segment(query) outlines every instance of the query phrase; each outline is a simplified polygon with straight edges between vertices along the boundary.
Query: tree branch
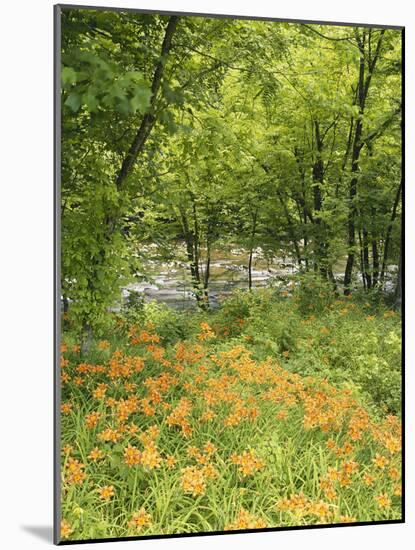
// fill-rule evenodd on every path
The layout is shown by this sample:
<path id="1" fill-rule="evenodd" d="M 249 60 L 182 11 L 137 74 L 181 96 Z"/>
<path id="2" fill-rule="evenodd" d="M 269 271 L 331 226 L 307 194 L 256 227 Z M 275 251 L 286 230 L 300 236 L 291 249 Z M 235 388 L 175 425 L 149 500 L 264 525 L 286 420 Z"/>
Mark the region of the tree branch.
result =
<path id="1" fill-rule="evenodd" d="M 120 190 L 125 180 L 130 173 L 139 154 L 141 152 L 155 122 L 154 111 L 158 93 L 160 87 L 167 55 L 170 51 L 172 38 L 177 26 L 179 18 L 176 16 L 171 16 L 167 25 L 161 49 L 161 53 L 155 69 L 151 87 L 151 93 L 150 106 L 148 112 L 144 114 L 142 121 L 135 136 L 128 152 L 124 159 L 116 180 L 117 189 Z"/>

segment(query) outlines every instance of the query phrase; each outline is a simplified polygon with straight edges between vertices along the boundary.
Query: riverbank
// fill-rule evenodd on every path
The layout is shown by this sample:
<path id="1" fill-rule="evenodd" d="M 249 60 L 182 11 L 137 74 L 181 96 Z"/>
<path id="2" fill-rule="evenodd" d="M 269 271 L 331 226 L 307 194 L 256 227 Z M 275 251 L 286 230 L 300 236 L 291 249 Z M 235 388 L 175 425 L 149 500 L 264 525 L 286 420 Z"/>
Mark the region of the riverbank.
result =
<path id="1" fill-rule="evenodd" d="M 130 294 L 137 294 L 142 300 L 149 302 L 153 300 L 159 303 L 163 303 L 178 310 L 191 310 L 197 307 L 189 265 L 186 259 L 184 243 L 178 241 L 175 246 L 175 260 L 165 261 L 158 252 L 157 246 L 152 244 L 147 245 L 142 249 L 149 258 L 145 264 L 145 270 L 136 278 L 138 279 L 122 289 L 122 302 L 127 301 Z M 234 246 L 227 246 L 220 250 L 212 250 L 209 268 L 210 272 L 208 291 L 210 307 L 216 309 L 225 298 L 231 295 L 234 290 L 244 290 L 249 288 L 249 276 L 248 271 L 249 251 Z M 280 256 L 267 257 L 266 252 L 260 246 L 252 252 L 251 281 L 253 289 L 268 288 L 288 289 L 299 270 L 295 259 L 280 252 Z M 390 266 L 389 271 L 386 275 L 385 292 L 392 293 L 396 276 L 397 266 Z M 334 276 L 341 289 L 346 261 L 346 257 L 342 262 L 338 262 L 334 267 Z M 362 288 L 362 275 L 357 271 L 355 279 L 355 288 Z M 203 257 L 201 257 L 201 274 L 203 279 Z"/>

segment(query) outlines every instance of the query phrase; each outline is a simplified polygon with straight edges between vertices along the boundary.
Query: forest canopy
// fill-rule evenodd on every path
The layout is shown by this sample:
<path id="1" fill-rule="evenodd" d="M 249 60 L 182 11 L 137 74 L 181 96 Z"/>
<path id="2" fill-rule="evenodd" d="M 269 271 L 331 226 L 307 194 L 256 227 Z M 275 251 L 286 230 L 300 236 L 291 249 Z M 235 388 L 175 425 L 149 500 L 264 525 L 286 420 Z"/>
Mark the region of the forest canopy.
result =
<path id="1" fill-rule="evenodd" d="M 174 256 L 178 241 L 183 242 L 194 294 L 200 307 L 209 308 L 210 263 L 213 252 L 230 242 L 246 250 L 247 288 L 252 288 L 252 256 L 258 246 L 268 259 L 289 255 L 301 273 L 313 272 L 330 282 L 337 293 L 349 294 L 356 286 L 368 291 L 393 287 L 400 304 L 400 233 L 402 189 L 401 143 L 401 30 L 390 29 L 180 16 L 167 16 L 106 11 L 62 9 L 62 292 L 65 305 L 71 304 L 71 315 L 83 329 L 105 325 L 105 313 L 120 296 L 121 289 L 137 276 L 145 277 L 148 258 L 146 243 L 154 243 L 164 259 Z"/>

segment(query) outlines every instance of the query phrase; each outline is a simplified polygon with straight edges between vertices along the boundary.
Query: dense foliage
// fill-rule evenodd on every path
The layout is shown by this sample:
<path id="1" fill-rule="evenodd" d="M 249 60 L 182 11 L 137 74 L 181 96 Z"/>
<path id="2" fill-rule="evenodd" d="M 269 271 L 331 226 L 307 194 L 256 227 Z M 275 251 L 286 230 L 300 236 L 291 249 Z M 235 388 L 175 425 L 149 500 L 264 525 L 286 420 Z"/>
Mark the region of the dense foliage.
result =
<path id="1" fill-rule="evenodd" d="M 62 8 L 62 258 L 61 538 L 79 539 L 401 519 L 401 225 L 402 203 L 401 124 L 401 31 L 389 29 L 128 13 L 102 10 Z M 127 284 L 150 279 L 155 256 L 161 262 L 182 261 L 190 277 L 194 308 L 184 313 L 131 292 L 125 300 Z M 212 271 L 215 258 L 234 248 L 244 257 L 245 288 L 231 294 L 218 305 L 212 298 Z M 255 288 L 253 270 L 257 253 L 269 265 L 283 257 L 292 268 L 291 275 L 269 277 L 268 288 Z"/>
<path id="2" fill-rule="evenodd" d="M 321 309 L 319 317 L 303 314 L 301 297 L 283 296 L 267 291 L 235 294 L 215 313 L 180 314 L 165 306 L 146 304 L 135 313 L 141 324 L 130 324 L 131 314 L 112 316 L 113 327 L 107 340 L 95 341 L 86 358 L 79 355 L 80 345 L 68 334 L 62 347 L 62 464 L 63 536 L 74 539 L 208 531 L 394 519 L 401 518 L 400 405 L 400 322 L 396 312 L 382 307 L 375 312 L 370 304 L 354 298 L 339 299 Z"/>
<path id="3" fill-rule="evenodd" d="M 245 247 L 248 269 L 247 286 L 251 287 L 252 251 L 260 245 L 270 259 L 287 253 L 302 271 L 316 271 L 346 294 L 357 284 L 368 290 L 384 288 L 389 265 L 400 265 L 401 160 L 401 39 L 400 31 L 224 19 L 144 15 L 118 12 L 64 9 L 62 17 L 62 95 L 63 109 L 62 166 L 62 280 L 65 303 L 71 303 L 81 331 L 98 330 L 106 323 L 106 312 L 130 277 L 146 274 L 146 255 L 141 244 L 155 242 L 166 259 L 174 255 L 176 239 L 184 239 L 195 293 L 201 306 L 208 307 L 211 251 L 229 241 Z M 400 302 L 399 268 L 392 281 Z"/>

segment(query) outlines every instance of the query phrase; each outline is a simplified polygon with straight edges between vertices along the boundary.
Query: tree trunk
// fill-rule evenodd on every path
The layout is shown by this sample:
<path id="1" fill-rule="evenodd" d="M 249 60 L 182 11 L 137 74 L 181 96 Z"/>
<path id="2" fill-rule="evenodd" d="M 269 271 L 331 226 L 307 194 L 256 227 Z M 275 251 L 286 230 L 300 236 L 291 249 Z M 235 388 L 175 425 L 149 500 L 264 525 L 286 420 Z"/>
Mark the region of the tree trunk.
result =
<path id="1" fill-rule="evenodd" d="M 395 291 L 395 295 L 394 308 L 396 309 L 400 309 L 402 305 L 402 249 L 400 249 L 399 262 L 398 266 L 397 279 Z"/>
<path id="2" fill-rule="evenodd" d="M 366 280 L 367 290 L 370 290 L 372 287 L 372 280 L 370 270 L 369 254 L 368 241 L 368 234 L 367 230 L 363 227 L 363 259 L 364 271 Z"/>
<path id="3" fill-rule="evenodd" d="M 350 290 L 355 254 L 355 248 L 356 244 L 355 237 L 355 224 L 356 206 L 357 186 L 358 180 L 357 175 L 353 175 L 350 182 L 349 189 L 349 203 L 350 201 L 348 220 L 348 256 L 345 270 L 344 281 L 344 294 L 346 295 L 350 294 Z M 361 147 L 360 138 L 361 140 L 362 126 L 361 120 L 359 119 L 356 125 L 355 142 L 354 141 L 352 168 L 352 174 L 356 174 L 359 170 L 359 159 Z"/>
<path id="4" fill-rule="evenodd" d="M 83 357 L 87 354 L 90 348 L 92 341 L 93 337 L 93 333 L 91 325 L 86 321 L 84 321 L 82 327 L 81 341 L 80 350 L 80 356 Z"/>
<path id="5" fill-rule="evenodd" d="M 350 290 L 353 270 L 355 255 L 355 245 L 356 247 L 355 234 L 356 201 L 357 191 L 360 153 L 363 146 L 362 137 L 363 122 L 362 122 L 365 109 L 365 105 L 372 77 L 380 52 L 381 45 L 383 40 L 384 30 L 380 32 L 380 36 L 377 43 L 376 50 L 372 58 L 366 50 L 366 32 L 369 32 L 369 44 L 372 30 L 363 30 L 362 37 L 358 35 L 358 29 L 356 29 L 357 41 L 360 53 L 359 71 L 359 75 L 357 91 L 357 102 L 359 109 L 359 117 L 356 123 L 352 149 L 351 170 L 352 175 L 349 187 L 349 200 L 350 202 L 348 220 L 348 256 L 345 270 L 344 281 L 344 295 L 350 294 Z M 367 76 L 365 72 L 366 62 L 367 58 L 368 69 Z"/>
<path id="6" fill-rule="evenodd" d="M 372 238 L 372 259 L 373 267 L 372 284 L 373 288 L 377 287 L 379 275 L 379 259 L 378 244 L 376 238 Z"/>
<path id="7" fill-rule="evenodd" d="M 171 16 L 168 21 L 163 40 L 159 59 L 155 67 L 151 88 L 150 107 L 148 111 L 143 117 L 140 125 L 128 151 L 125 156 L 115 180 L 116 186 L 118 191 L 122 190 L 126 179 L 131 172 L 138 156 L 142 151 L 155 122 L 155 109 L 158 93 L 160 88 L 167 56 L 170 51 L 172 38 L 177 26 L 179 18 L 176 16 Z M 105 242 L 101 251 L 103 258 L 101 265 L 105 265 L 105 260 L 106 246 L 110 247 L 117 231 L 117 224 L 120 218 L 120 214 L 116 215 L 107 211 L 103 216 L 103 224 L 105 228 L 104 238 Z M 85 321 L 82 325 L 81 344 L 81 352 L 86 352 L 89 348 L 92 337 L 92 328 L 89 322 Z M 96 275 L 92 275 L 88 281 L 88 286 L 93 287 Z"/>
<path id="8" fill-rule="evenodd" d="M 206 310 L 209 306 L 209 295 L 208 290 L 210 275 L 211 252 L 210 241 L 208 237 L 206 244 L 207 250 L 206 264 L 204 277 L 203 292 L 203 301 L 205 305 Z"/>
<path id="9" fill-rule="evenodd" d="M 150 106 L 148 112 L 143 117 L 140 125 L 128 151 L 123 161 L 116 180 L 117 190 L 121 189 L 125 180 L 131 172 L 138 156 L 142 150 L 153 127 L 156 119 L 154 114 L 156 102 L 162 79 L 167 56 L 170 52 L 172 39 L 180 17 L 175 16 L 171 16 L 166 27 L 165 33 L 161 49 L 160 56 L 155 68 L 151 88 Z"/>
<path id="10" fill-rule="evenodd" d="M 396 218 L 399 203 L 402 190 L 402 177 L 396 194 L 394 202 L 390 221 L 387 230 L 385 239 L 383 256 L 381 272 L 380 277 L 380 283 L 383 287 L 387 263 L 389 256 L 389 251 L 391 235 L 394 222 Z"/>
<path id="11" fill-rule="evenodd" d="M 253 248 L 251 247 L 250 249 L 248 267 L 248 288 L 250 292 L 252 288 L 252 262 L 253 252 Z"/>
<path id="12" fill-rule="evenodd" d="M 248 267 L 248 288 L 250 292 L 252 288 L 252 264 L 254 244 L 255 237 L 256 233 L 257 219 L 258 210 L 256 209 L 252 214 L 252 228 L 250 242 L 250 249 Z"/>
<path id="13" fill-rule="evenodd" d="M 360 264 L 361 272 L 363 287 L 366 292 L 367 289 L 367 285 L 366 281 L 364 265 L 363 252 L 363 245 L 361 231 L 359 230 L 358 234 L 359 238 L 360 248 Z"/>
<path id="14" fill-rule="evenodd" d="M 195 243 L 195 237 L 194 233 L 190 228 L 188 220 L 184 209 L 179 207 L 180 214 L 183 231 L 186 247 L 186 251 L 192 282 L 193 289 L 198 305 L 202 304 L 203 286 L 200 275 L 198 255 L 197 254 L 197 247 Z"/>
<path id="15" fill-rule="evenodd" d="M 324 165 L 322 157 L 323 145 L 323 141 L 320 134 L 320 129 L 318 121 L 314 121 L 314 128 L 317 152 L 315 161 L 312 168 L 313 185 L 312 185 L 314 209 L 314 216 L 315 232 L 314 236 L 315 244 L 315 263 L 317 268 L 324 278 L 328 279 L 329 269 L 327 255 L 328 244 L 326 240 L 326 227 L 321 218 L 322 206 L 323 204 L 321 187 L 324 180 Z"/>
<path id="16" fill-rule="evenodd" d="M 294 229 L 293 224 L 290 213 L 282 195 L 281 191 L 278 190 L 277 193 L 278 196 L 286 217 L 288 226 L 288 232 L 291 240 L 294 246 L 298 264 L 300 265 L 301 261 L 301 255 Z"/>

